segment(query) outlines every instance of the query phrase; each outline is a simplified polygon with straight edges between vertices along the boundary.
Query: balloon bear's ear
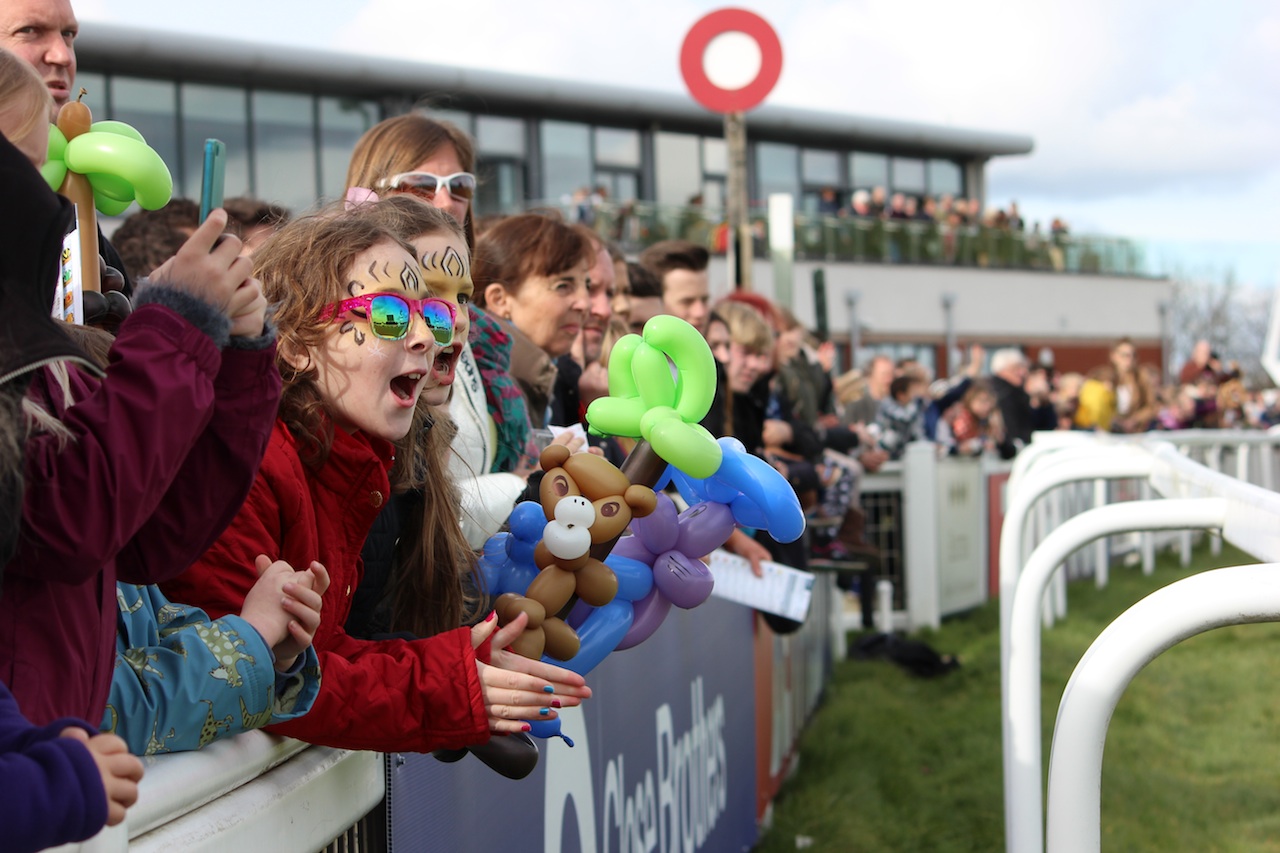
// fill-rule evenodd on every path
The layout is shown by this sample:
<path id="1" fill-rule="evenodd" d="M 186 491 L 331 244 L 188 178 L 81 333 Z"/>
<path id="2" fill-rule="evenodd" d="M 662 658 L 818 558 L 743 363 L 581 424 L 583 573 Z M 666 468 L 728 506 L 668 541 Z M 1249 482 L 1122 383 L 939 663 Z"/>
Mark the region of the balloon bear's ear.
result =
<path id="1" fill-rule="evenodd" d="M 544 449 L 540 456 L 540 466 L 544 471 L 548 471 L 554 468 L 561 467 L 570 458 L 571 453 L 566 446 L 553 444 Z"/>
<path id="2" fill-rule="evenodd" d="M 644 517 L 649 515 L 656 509 L 657 503 L 656 494 L 653 489 L 637 484 L 633 484 L 627 488 L 624 494 L 624 500 L 631 507 L 633 517 Z"/>

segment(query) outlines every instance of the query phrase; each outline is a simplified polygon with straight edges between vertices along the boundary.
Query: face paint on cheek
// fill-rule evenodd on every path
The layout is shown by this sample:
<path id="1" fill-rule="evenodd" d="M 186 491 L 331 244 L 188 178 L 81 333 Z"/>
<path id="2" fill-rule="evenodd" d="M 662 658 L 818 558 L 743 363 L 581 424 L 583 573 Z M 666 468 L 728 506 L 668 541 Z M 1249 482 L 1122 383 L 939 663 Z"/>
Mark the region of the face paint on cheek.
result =
<path id="1" fill-rule="evenodd" d="M 339 329 L 339 334 L 352 333 L 354 341 L 358 345 L 363 345 L 366 337 L 362 331 L 356 327 L 354 321 L 347 321 L 342 324 Z"/>
<path id="2" fill-rule="evenodd" d="M 389 356 L 387 352 L 383 347 L 381 341 L 377 340 L 372 340 L 368 355 L 373 359 L 380 361 L 385 361 Z"/>
<path id="3" fill-rule="evenodd" d="M 366 285 L 356 280 L 351 280 L 347 287 L 350 296 L 354 297 L 359 295 L 360 291 L 365 289 Z"/>

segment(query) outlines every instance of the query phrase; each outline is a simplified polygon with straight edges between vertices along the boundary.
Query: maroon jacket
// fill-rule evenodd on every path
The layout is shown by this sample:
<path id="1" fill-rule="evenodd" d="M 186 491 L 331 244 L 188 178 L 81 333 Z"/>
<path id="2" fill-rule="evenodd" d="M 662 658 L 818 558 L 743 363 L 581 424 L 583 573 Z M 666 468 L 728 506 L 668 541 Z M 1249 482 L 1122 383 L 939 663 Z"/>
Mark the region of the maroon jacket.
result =
<path id="1" fill-rule="evenodd" d="M 112 675 L 116 624 L 115 581 L 150 584 L 179 575 L 212 544 L 238 511 L 251 486 L 274 422 L 280 387 L 273 346 L 260 349 L 221 349 L 199 308 L 168 297 L 138 306 L 122 326 L 111 352 L 106 378 L 101 381 L 74 367 L 69 371 L 73 405 L 69 408 L 47 367 L 35 378 L 28 395 L 56 414 L 74 437 L 68 442 L 46 432 L 32 436 L 27 445 L 23 523 L 17 552 L 6 568 L 0 607 L 0 680 L 9 686 L 26 716 L 38 725 L 68 715 L 96 721 L 102 717 Z"/>

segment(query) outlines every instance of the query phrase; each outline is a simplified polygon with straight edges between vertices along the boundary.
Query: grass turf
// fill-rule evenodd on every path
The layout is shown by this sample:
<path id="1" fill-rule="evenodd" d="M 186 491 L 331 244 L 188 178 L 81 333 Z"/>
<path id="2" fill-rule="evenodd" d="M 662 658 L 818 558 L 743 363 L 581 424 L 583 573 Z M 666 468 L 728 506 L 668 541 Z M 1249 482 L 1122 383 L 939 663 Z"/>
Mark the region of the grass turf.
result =
<path id="1" fill-rule="evenodd" d="M 785 785 L 756 850 L 765 853 L 796 850 L 802 836 L 812 851 L 939 851 L 1003 851 L 998 604 L 994 600 L 978 610 L 946 621 L 940 630 L 916 635 L 942 653 L 958 654 L 964 666 L 935 680 L 917 679 L 890 662 L 847 660 L 837 665 L 824 700 L 800 741 L 798 773 Z M 1280 623 L 1231 627 L 1189 639 L 1153 661 L 1129 686 L 1112 719 L 1104 758 L 1102 836 L 1105 850 L 1280 851 L 1280 740 L 1277 736 L 1277 688 L 1272 678 L 1280 645 Z M 1227 548 L 1215 558 L 1202 548 L 1186 569 L 1171 555 L 1161 555 L 1152 577 L 1133 569 L 1114 569 L 1105 591 L 1084 580 L 1070 585 L 1068 618 L 1042 634 L 1044 755 L 1046 770 L 1058 703 L 1069 676 L 1091 641 L 1123 610 L 1152 591 L 1200 570 L 1254 562 L 1246 554 Z"/>

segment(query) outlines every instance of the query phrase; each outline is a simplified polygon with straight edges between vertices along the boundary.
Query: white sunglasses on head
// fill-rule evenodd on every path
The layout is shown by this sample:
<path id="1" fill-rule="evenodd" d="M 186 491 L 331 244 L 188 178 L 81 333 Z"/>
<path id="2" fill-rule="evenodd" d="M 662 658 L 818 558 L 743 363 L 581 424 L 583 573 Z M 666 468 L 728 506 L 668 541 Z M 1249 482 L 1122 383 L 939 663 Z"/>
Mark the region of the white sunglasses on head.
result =
<path id="1" fill-rule="evenodd" d="M 445 176 L 423 171 L 411 171 L 397 174 L 379 182 L 380 187 L 387 190 L 411 193 L 430 199 L 443 187 L 453 197 L 470 199 L 476 187 L 476 176 L 469 172 L 458 172 Z"/>

